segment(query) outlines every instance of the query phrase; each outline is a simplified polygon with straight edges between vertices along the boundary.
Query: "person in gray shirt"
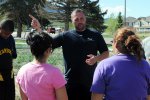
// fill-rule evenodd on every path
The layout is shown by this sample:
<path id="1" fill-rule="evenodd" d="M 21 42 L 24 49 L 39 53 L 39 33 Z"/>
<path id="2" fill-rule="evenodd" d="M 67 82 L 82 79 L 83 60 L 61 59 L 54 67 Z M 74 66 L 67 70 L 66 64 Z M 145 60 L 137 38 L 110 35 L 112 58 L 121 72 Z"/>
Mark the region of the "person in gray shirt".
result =
<path id="1" fill-rule="evenodd" d="M 150 36 L 148 37 L 147 37 L 142 41 L 142 45 L 145 52 L 145 55 L 146 59 L 149 63 L 150 65 Z"/>

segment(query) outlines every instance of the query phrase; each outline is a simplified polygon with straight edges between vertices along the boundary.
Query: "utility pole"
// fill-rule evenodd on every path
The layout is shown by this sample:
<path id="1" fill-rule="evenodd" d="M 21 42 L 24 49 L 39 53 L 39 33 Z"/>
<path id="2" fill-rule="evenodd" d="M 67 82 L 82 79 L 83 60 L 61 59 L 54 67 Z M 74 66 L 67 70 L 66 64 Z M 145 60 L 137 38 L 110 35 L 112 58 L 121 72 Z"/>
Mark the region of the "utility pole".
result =
<path id="1" fill-rule="evenodd" d="M 124 0 L 124 26 L 126 26 L 126 0 Z"/>

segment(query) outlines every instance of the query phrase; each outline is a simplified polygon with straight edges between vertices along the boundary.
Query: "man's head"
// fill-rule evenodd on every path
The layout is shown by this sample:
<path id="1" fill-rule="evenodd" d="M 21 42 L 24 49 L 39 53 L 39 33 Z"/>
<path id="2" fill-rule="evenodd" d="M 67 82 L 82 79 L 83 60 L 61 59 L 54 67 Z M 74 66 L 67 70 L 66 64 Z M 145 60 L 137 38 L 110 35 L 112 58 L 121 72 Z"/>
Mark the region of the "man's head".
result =
<path id="1" fill-rule="evenodd" d="M 84 31 L 86 27 L 86 18 L 84 12 L 80 9 L 75 9 L 71 14 L 71 18 L 72 22 L 74 25 L 76 30 L 79 31 Z"/>
<path id="2" fill-rule="evenodd" d="M 6 20 L 2 20 L 0 23 L 0 36 L 6 39 L 11 35 L 14 30 L 14 22 L 13 21 L 9 19 L 4 19 Z"/>

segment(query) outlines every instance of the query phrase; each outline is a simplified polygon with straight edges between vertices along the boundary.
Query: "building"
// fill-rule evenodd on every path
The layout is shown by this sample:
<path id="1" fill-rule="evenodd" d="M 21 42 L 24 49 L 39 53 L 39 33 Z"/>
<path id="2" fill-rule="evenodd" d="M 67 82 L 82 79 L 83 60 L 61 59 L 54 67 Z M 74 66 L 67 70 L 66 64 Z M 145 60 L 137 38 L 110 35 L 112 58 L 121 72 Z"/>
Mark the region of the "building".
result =
<path id="1" fill-rule="evenodd" d="M 136 19 L 137 18 L 131 17 L 127 17 L 126 20 L 126 26 L 132 27 L 135 28 L 136 31 L 139 32 L 150 32 L 150 16 L 148 17 L 140 17 Z"/>

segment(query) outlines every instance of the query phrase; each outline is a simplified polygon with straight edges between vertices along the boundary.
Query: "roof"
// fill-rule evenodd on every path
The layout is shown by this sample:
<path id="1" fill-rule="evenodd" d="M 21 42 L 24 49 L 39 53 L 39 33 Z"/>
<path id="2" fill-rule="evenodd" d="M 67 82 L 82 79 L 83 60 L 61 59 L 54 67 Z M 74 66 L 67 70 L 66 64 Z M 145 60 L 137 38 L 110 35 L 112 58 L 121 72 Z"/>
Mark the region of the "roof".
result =
<path id="1" fill-rule="evenodd" d="M 137 18 L 131 17 L 127 17 L 126 20 L 126 22 L 134 22 L 136 19 Z"/>
<path id="2" fill-rule="evenodd" d="M 147 18 L 146 16 L 146 21 L 150 22 L 150 16 L 148 16 Z"/>

